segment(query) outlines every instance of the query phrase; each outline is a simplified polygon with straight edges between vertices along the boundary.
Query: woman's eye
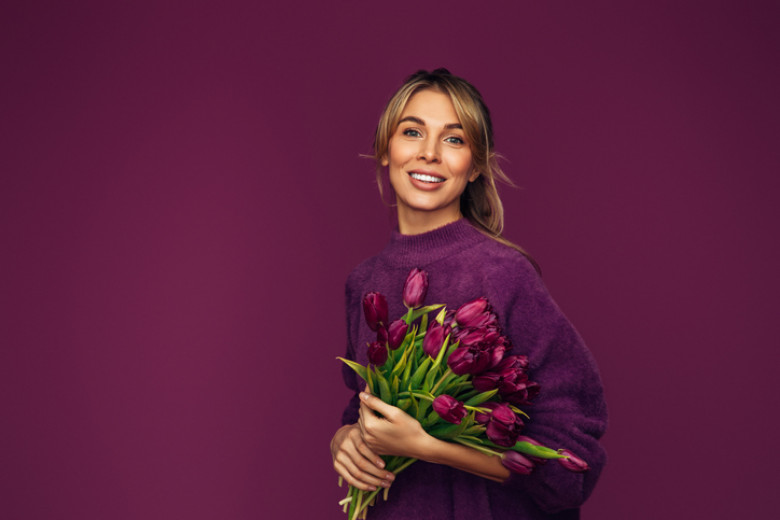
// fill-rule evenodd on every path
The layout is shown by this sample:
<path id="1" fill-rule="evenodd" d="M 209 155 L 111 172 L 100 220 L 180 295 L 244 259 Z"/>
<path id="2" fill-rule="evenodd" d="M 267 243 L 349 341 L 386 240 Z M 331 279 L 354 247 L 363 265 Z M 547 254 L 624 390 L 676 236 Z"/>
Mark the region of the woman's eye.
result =
<path id="1" fill-rule="evenodd" d="M 464 140 L 458 137 L 451 136 L 453 137 L 447 137 L 446 141 L 451 143 L 454 144 L 464 144 L 465 142 Z"/>
<path id="2" fill-rule="evenodd" d="M 420 133 L 416 130 L 411 128 L 403 130 L 403 135 L 409 136 L 412 137 L 419 137 Z"/>

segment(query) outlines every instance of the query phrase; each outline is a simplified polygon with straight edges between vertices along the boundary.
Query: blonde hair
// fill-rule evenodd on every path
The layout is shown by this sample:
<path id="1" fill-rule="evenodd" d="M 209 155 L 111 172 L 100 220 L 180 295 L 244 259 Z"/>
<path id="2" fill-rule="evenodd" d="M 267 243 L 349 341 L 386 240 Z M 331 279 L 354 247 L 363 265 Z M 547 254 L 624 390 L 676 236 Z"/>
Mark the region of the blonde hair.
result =
<path id="1" fill-rule="evenodd" d="M 380 118 L 375 135 L 373 157 L 376 162 L 377 182 L 382 195 L 382 159 L 388 156 L 390 140 L 398 127 L 402 112 L 413 95 L 423 90 L 433 90 L 448 94 L 471 148 L 473 167 L 479 174 L 476 180 L 468 183 L 460 199 L 460 210 L 473 226 L 487 236 L 520 252 L 530 261 L 536 270 L 540 272 L 539 266 L 531 256 L 519 246 L 503 237 L 504 212 L 496 184 L 497 180 L 513 185 L 498 164 L 498 156 L 494 150 L 493 130 L 489 110 L 478 90 L 465 80 L 450 73 L 447 69 L 440 68 L 430 72 L 421 70 L 409 77 L 390 99 Z"/>

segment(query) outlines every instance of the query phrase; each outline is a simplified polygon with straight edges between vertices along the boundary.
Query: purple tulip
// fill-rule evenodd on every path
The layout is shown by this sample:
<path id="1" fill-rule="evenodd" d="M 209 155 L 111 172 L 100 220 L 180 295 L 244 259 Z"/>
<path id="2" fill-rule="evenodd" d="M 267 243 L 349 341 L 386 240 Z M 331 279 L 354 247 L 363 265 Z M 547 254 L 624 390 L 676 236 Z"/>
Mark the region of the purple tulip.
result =
<path id="1" fill-rule="evenodd" d="M 377 330 L 377 342 L 387 345 L 389 341 L 389 337 L 388 330 L 384 325 L 385 324 L 380 324 Z"/>
<path id="2" fill-rule="evenodd" d="M 388 319 L 388 311 L 387 302 L 385 296 L 379 293 L 373 292 L 369 292 L 364 297 L 363 302 L 363 309 L 366 321 L 371 330 L 376 332 L 381 324 L 387 323 Z"/>
<path id="3" fill-rule="evenodd" d="M 498 403 L 493 409 L 491 413 L 491 421 L 497 421 L 508 426 L 514 425 L 517 419 L 516 415 L 509 406 L 505 403 Z"/>
<path id="4" fill-rule="evenodd" d="M 486 435 L 488 439 L 497 445 L 505 447 L 513 447 L 523 426 L 522 420 L 518 420 L 510 424 L 506 424 L 493 418 L 492 417 L 486 428 Z"/>
<path id="5" fill-rule="evenodd" d="M 572 453 L 571 451 L 565 449 L 561 450 L 561 454 L 567 456 L 567 458 L 556 459 L 563 467 L 570 471 L 578 473 L 588 471 L 589 467 L 587 463 Z"/>
<path id="6" fill-rule="evenodd" d="M 491 418 L 492 411 L 502 403 L 490 401 L 478 405 L 479 408 L 486 408 L 490 411 L 484 413 L 482 412 L 475 412 L 475 420 L 478 424 L 485 425 L 489 423 Z"/>
<path id="7" fill-rule="evenodd" d="M 367 355 L 370 363 L 376 366 L 382 366 L 387 361 L 388 355 L 388 351 L 386 345 L 382 343 L 378 342 L 372 342 L 368 347 Z"/>
<path id="8" fill-rule="evenodd" d="M 428 289 L 428 272 L 415 268 L 410 271 L 403 288 L 403 301 L 406 306 L 410 308 L 417 308 L 422 306 Z"/>
<path id="9" fill-rule="evenodd" d="M 467 374 L 477 375 L 493 367 L 503 356 L 505 351 L 505 347 L 500 345 L 477 344 L 472 346 L 461 346 L 455 349 L 450 355 L 448 359 L 448 365 L 455 374 L 460 375 Z"/>
<path id="10" fill-rule="evenodd" d="M 436 358 L 447 336 L 450 332 L 449 326 L 440 325 L 436 322 L 435 322 L 429 326 L 422 344 L 423 351 L 432 358 Z"/>
<path id="11" fill-rule="evenodd" d="M 521 454 L 515 451 L 510 450 L 503 453 L 502 458 L 502 464 L 511 471 L 518 474 L 527 475 L 531 473 L 534 467 L 533 462 Z"/>
<path id="12" fill-rule="evenodd" d="M 401 318 L 392 322 L 387 329 L 388 335 L 388 340 L 389 348 L 393 350 L 397 349 L 402 344 L 408 330 L 408 326 Z"/>
<path id="13" fill-rule="evenodd" d="M 448 309 L 445 314 L 443 322 L 443 324 L 452 327 L 454 323 L 454 319 L 456 311 L 452 309 Z"/>
<path id="14" fill-rule="evenodd" d="M 526 356 L 506 356 L 491 369 L 481 374 L 473 379 L 473 384 L 476 389 L 482 392 L 494 389 L 498 389 L 502 397 L 513 396 L 509 401 L 518 404 L 525 404 L 538 393 L 538 384 L 529 381 L 526 371 L 528 361 Z"/>
<path id="15" fill-rule="evenodd" d="M 484 327 L 489 321 L 494 321 L 495 317 L 492 313 L 487 299 L 483 297 L 470 301 L 458 308 L 455 315 L 455 320 L 459 327 L 469 328 Z"/>
<path id="16" fill-rule="evenodd" d="M 522 421 L 511 409 L 507 403 L 498 403 L 491 407 L 490 419 L 486 428 L 486 434 L 489 440 L 500 446 L 509 447 L 514 445 L 524 425 Z"/>
<path id="17" fill-rule="evenodd" d="M 432 406 L 435 412 L 444 420 L 455 424 L 460 424 L 462 420 L 468 413 L 463 403 L 448 395 L 439 395 L 433 401 Z"/>
<path id="18" fill-rule="evenodd" d="M 489 391 L 498 388 L 502 380 L 501 372 L 489 371 L 476 376 L 472 379 L 472 383 L 475 389 L 481 392 Z"/>
<path id="19" fill-rule="evenodd" d="M 521 406 L 532 405 L 532 400 L 539 394 L 541 387 L 537 382 L 531 381 L 526 381 L 524 382 L 516 382 L 514 385 L 514 391 L 510 392 L 500 392 L 503 399 L 517 406 Z"/>
<path id="20" fill-rule="evenodd" d="M 477 344 L 495 344 L 500 340 L 501 336 L 497 329 L 485 327 L 479 328 L 459 328 L 456 336 L 462 345 L 466 345 L 469 346 Z"/>

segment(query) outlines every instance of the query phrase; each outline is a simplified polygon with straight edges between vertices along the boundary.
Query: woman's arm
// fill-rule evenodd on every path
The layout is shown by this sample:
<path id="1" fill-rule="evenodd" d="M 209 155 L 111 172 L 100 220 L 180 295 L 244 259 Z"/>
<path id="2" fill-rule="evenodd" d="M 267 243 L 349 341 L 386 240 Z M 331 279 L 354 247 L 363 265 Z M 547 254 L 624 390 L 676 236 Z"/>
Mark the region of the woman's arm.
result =
<path id="1" fill-rule="evenodd" d="M 474 449 L 457 444 L 439 440 L 425 432 L 419 422 L 400 409 L 385 403 L 380 399 L 363 391 L 360 395 L 361 400 L 359 426 L 363 441 L 373 453 L 384 455 L 406 456 L 433 463 L 447 465 L 498 482 L 503 482 L 509 477 L 510 471 L 504 467 L 499 457 L 484 454 Z M 377 416 L 375 412 L 379 412 L 383 417 Z"/>

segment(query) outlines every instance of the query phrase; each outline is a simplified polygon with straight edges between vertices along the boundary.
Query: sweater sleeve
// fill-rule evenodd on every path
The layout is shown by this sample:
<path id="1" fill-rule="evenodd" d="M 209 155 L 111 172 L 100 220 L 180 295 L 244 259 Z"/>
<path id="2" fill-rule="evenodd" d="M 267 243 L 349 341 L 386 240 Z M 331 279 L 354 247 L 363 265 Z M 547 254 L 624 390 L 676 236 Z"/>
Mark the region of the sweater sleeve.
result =
<path id="1" fill-rule="evenodd" d="M 504 312 L 504 329 L 513 344 L 513 354 L 526 354 L 530 360 L 529 377 L 540 384 L 541 391 L 531 406 L 524 407 L 529 416 L 523 433 L 554 449 L 566 448 L 587 462 L 591 470 L 584 473 L 572 473 L 553 460 L 536 468 L 530 476 L 512 474 L 503 486 L 529 496 L 543 510 L 550 513 L 581 506 L 591 493 L 606 461 L 606 453 L 598 441 L 606 429 L 607 414 L 602 385 L 595 361 L 578 334 L 552 299 L 535 271 L 523 260 L 519 268 L 507 269 L 502 273 L 502 286 L 496 289 L 496 305 L 500 321 Z M 508 274 L 510 283 L 504 284 Z"/>
<path id="2" fill-rule="evenodd" d="M 355 295 L 356 293 L 354 289 L 353 276 L 351 274 L 347 281 L 345 289 L 346 317 L 346 322 L 347 328 L 346 332 L 347 344 L 345 358 L 351 360 L 355 361 L 355 352 L 354 341 L 356 324 L 354 322 L 355 314 L 359 309 L 360 301 L 355 300 L 360 297 Z M 347 387 L 354 392 L 342 414 L 342 425 L 351 424 L 356 423 L 359 417 L 359 396 L 360 388 L 357 374 L 350 368 L 346 364 L 342 364 L 342 376 Z"/>

